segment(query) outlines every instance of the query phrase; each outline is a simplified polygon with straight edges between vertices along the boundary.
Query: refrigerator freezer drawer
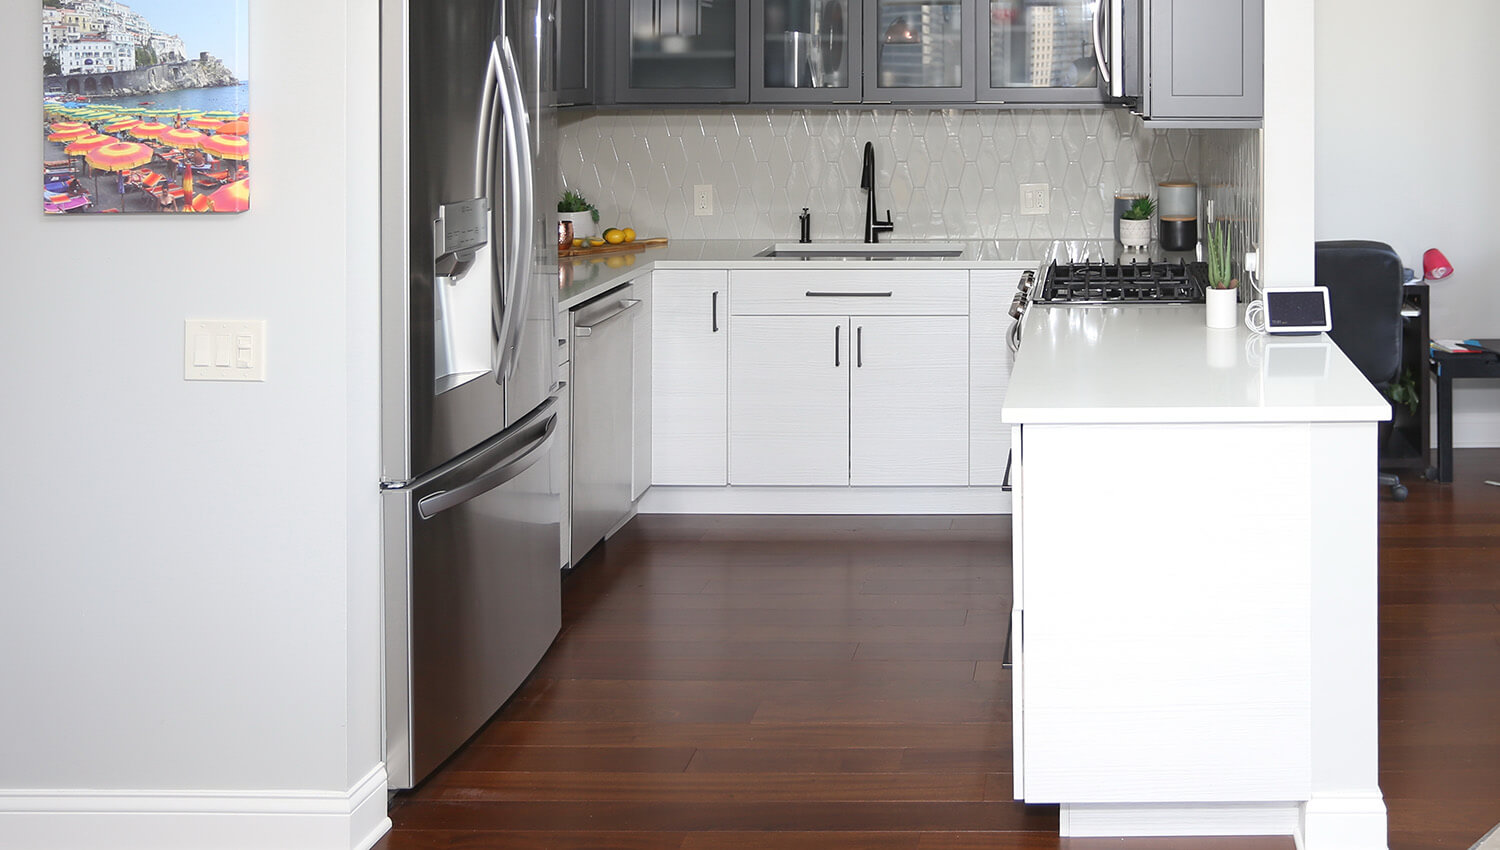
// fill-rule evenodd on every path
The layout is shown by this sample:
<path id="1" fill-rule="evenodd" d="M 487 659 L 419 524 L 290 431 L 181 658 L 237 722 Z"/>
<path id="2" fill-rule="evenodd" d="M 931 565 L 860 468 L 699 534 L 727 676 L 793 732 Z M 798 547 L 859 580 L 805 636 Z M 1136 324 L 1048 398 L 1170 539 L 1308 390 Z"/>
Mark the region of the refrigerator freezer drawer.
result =
<path id="1" fill-rule="evenodd" d="M 557 414 L 545 411 L 494 442 L 493 465 L 477 470 L 462 469 L 383 494 L 387 540 L 387 760 L 391 787 L 411 788 L 453 753 L 494 714 L 530 674 L 560 630 L 559 495 L 552 463 Z"/>

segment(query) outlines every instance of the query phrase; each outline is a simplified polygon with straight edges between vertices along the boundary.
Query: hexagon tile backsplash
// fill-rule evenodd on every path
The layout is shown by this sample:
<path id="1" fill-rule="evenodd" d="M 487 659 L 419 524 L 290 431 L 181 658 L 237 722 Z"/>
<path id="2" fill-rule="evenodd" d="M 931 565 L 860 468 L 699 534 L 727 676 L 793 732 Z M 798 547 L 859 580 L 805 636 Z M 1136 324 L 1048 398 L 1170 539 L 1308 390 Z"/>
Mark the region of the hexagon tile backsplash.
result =
<path id="1" fill-rule="evenodd" d="M 580 190 L 601 210 L 603 225 L 629 224 L 641 233 L 681 238 L 796 239 L 801 208 L 810 208 L 814 240 L 861 239 L 866 199 L 859 187 L 863 143 L 874 142 L 879 214 L 892 210 L 895 239 L 1029 239 L 1105 237 L 1113 232 L 1112 203 L 1116 191 L 1152 192 L 1157 182 L 1200 178 L 1204 131 L 1148 129 L 1125 110 L 763 110 L 715 111 L 659 110 L 562 115 L 560 158 L 564 186 Z M 1050 184 L 1049 215 L 1019 215 L 1019 186 L 1024 183 Z M 713 185 L 714 215 L 693 216 L 693 186 Z"/>

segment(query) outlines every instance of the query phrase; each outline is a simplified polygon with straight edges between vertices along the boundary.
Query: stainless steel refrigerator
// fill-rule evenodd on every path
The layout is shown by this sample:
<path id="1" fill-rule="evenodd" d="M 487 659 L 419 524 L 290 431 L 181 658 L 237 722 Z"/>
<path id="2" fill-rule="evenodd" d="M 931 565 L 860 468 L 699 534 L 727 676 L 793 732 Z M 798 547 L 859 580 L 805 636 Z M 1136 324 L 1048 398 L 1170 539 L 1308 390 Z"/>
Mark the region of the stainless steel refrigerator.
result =
<path id="1" fill-rule="evenodd" d="M 387 763 L 392 788 L 412 788 L 464 743 L 516 690 L 546 651 L 560 628 L 559 550 L 560 484 L 551 453 L 561 450 L 555 327 L 557 266 L 555 233 L 555 121 L 551 107 L 551 0 L 382 0 L 382 489 L 384 528 Z"/>

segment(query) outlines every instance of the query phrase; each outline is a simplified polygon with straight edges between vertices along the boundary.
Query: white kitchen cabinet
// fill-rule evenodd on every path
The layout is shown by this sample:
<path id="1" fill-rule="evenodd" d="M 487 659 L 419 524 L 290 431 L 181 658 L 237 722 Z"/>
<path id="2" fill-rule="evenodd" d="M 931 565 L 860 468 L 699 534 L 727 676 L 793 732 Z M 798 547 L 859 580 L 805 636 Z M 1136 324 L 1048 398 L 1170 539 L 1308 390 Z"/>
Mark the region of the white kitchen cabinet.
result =
<path id="1" fill-rule="evenodd" d="M 841 316 L 736 316 L 730 348 L 729 482 L 736 485 L 847 485 L 849 481 L 849 320 Z"/>
<path id="2" fill-rule="evenodd" d="M 962 316 L 855 316 L 850 319 L 853 347 L 850 362 L 849 403 L 849 484 L 856 486 L 968 485 L 969 477 L 969 319 Z"/>
<path id="3" fill-rule="evenodd" d="M 1023 272 L 1016 270 L 976 270 L 971 272 L 969 302 L 969 485 L 974 486 L 1002 486 L 1010 458 L 1011 428 L 1000 420 L 1014 357 L 1006 340 L 1012 320 L 1007 312 Z"/>
<path id="4" fill-rule="evenodd" d="M 651 275 L 650 435 L 650 481 L 663 485 L 724 485 L 728 483 L 728 310 L 729 304 L 728 271 L 660 270 Z"/>
<path id="5" fill-rule="evenodd" d="M 652 407 L 653 403 L 652 384 L 652 303 L 652 278 L 648 275 L 633 282 L 634 297 L 642 301 L 633 327 L 632 366 L 632 457 L 631 496 L 632 503 L 640 498 L 651 483 L 652 467 Z"/>

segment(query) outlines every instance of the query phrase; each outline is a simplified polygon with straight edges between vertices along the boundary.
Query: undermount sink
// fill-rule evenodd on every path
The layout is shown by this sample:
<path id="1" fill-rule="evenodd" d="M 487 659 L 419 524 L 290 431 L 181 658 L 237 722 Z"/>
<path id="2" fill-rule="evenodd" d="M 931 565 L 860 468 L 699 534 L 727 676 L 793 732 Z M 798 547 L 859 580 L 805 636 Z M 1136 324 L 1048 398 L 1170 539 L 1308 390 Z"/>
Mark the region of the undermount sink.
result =
<path id="1" fill-rule="evenodd" d="M 954 243 L 902 243 L 870 244 L 857 243 L 775 243 L 755 256 L 760 257 L 786 259 L 819 259 L 862 260 L 928 258 L 958 258 L 964 254 L 964 246 Z"/>

